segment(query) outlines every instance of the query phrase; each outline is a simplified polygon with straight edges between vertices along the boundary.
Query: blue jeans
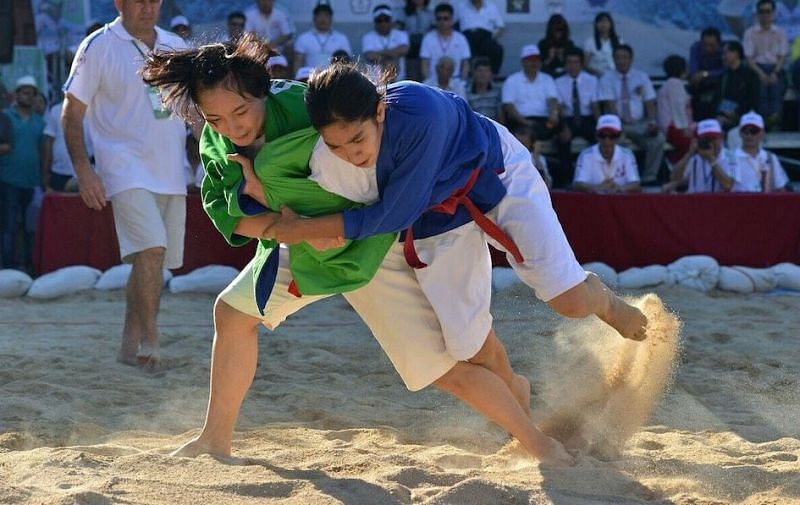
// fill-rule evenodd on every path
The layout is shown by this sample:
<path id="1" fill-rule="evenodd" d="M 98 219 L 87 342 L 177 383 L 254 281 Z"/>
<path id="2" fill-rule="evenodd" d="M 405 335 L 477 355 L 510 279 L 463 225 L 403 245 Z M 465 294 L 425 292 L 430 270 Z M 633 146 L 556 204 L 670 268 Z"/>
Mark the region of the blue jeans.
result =
<path id="1" fill-rule="evenodd" d="M 771 116 L 781 119 L 783 109 L 784 97 L 786 90 L 785 74 L 782 70 L 777 73 L 777 83 L 766 86 L 762 81 L 760 88 L 760 93 L 758 111 L 763 117 L 765 121 L 769 120 Z M 758 66 L 769 75 L 775 69 L 775 65 L 771 65 L 759 64 Z"/>
<path id="2" fill-rule="evenodd" d="M 26 268 L 32 265 L 32 254 L 33 234 L 25 231 L 25 212 L 33 197 L 34 188 L 20 188 L 0 181 L 0 217 L 2 221 L 2 262 L 4 268 Z M 19 257 L 20 252 L 17 247 L 20 230 L 23 235 L 23 258 Z"/>

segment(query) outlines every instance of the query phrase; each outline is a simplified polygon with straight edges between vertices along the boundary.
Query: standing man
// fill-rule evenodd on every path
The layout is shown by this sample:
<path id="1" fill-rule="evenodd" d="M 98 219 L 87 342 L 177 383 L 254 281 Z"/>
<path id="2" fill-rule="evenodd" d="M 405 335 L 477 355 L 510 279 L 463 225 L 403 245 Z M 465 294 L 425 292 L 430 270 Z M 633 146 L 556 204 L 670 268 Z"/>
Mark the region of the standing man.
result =
<path id="1" fill-rule="evenodd" d="M 318 4 L 313 11 L 313 28 L 299 35 L 294 45 L 294 68 L 299 69 L 303 67 L 309 67 L 321 69 L 329 65 L 334 54 L 338 51 L 343 51 L 351 56 L 352 52 L 351 45 L 346 35 L 332 29 L 333 21 L 333 10 L 329 4 Z"/>
<path id="2" fill-rule="evenodd" d="M 163 110 L 159 94 L 144 84 L 138 72 L 148 54 L 155 49 L 185 48 L 186 44 L 176 35 L 156 27 L 161 5 L 161 0 L 114 0 L 120 16 L 103 29 L 92 34 L 81 43 L 66 84 L 62 120 L 68 149 L 75 170 L 81 197 L 88 207 L 100 211 L 111 201 L 122 260 L 133 265 L 126 292 L 126 315 L 118 361 L 128 364 L 156 365 L 159 357 L 157 318 L 163 281 L 162 268 L 180 268 L 183 258 L 186 186 L 183 165 L 186 134 L 184 123 Z M 91 129 L 97 174 L 91 168 L 84 141 L 83 120 L 86 115 Z"/>
<path id="3" fill-rule="evenodd" d="M 430 78 L 434 75 L 436 66 L 440 58 L 447 55 L 455 62 L 456 74 L 461 80 L 466 81 L 469 75 L 471 54 L 469 44 L 465 36 L 453 28 L 454 22 L 454 11 L 452 6 L 448 4 L 439 4 L 435 9 L 436 29 L 430 31 L 423 37 L 420 50 L 422 80 Z"/>
<path id="4" fill-rule="evenodd" d="M 392 10 L 387 4 L 379 4 L 373 10 L 374 30 L 367 33 L 362 37 L 362 53 L 365 59 L 374 64 L 384 66 L 396 63 L 397 72 L 396 80 L 403 80 L 405 76 L 405 56 L 408 52 L 410 42 L 408 33 L 402 30 L 392 28 Z"/>

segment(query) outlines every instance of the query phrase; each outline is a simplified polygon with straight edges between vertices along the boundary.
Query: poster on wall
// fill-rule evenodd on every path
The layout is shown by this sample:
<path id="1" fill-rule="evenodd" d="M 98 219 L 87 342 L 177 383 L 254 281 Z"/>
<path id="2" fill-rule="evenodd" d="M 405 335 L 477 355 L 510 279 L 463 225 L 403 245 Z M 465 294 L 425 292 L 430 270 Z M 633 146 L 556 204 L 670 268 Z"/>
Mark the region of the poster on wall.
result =
<path id="1" fill-rule="evenodd" d="M 10 91 L 14 90 L 17 79 L 23 76 L 31 75 L 35 77 L 39 89 L 46 89 L 47 77 L 46 63 L 43 51 L 38 46 L 29 46 L 17 45 L 14 47 L 13 64 L 0 65 L 0 78 L 6 89 Z"/>

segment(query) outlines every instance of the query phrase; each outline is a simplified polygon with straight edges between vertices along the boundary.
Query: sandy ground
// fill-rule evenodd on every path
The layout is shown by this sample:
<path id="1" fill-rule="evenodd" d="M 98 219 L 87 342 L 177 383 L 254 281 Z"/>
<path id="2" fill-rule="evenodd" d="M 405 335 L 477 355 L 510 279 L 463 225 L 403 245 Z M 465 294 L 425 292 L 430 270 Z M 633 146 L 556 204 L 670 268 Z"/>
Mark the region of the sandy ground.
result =
<path id="1" fill-rule="evenodd" d="M 211 332 L 211 296 L 165 295 L 161 319 L 166 368 L 148 373 L 114 362 L 124 308 L 122 293 L 89 292 L 51 303 L 0 300 L 0 503 L 63 504 L 384 504 L 603 504 L 674 503 L 691 505 L 800 503 L 800 341 L 800 298 L 787 296 L 704 294 L 671 287 L 656 292 L 680 318 L 684 329 L 678 346 L 676 320 L 660 310 L 656 297 L 640 301 L 658 322 L 646 344 L 623 342 L 595 321 L 565 324 L 519 285 L 495 296 L 493 311 L 499 336 L 506 344 L 514 367 L 533 381 L 534 414 L 567 436 L 579 435 L 589 443 L 574 468 L 546 470 L 525 456 L 504 432 L 444 394 L 431 390 L 408 393 L 366 329 L 339 296 L 310 307 L 261 340 L 259 369 L 239 422 L 232 460 L 169 458 L 168 453 L 197 432 L 205 412 Z"/>

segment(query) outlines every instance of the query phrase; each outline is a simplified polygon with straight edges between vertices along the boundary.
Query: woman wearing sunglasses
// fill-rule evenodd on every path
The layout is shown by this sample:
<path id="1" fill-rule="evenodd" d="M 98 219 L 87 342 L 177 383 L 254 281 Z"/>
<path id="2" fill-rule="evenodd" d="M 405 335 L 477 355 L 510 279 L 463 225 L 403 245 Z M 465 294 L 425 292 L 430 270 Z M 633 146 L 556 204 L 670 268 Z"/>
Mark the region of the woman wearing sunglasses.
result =
<path id="1" fill-rule="evenodd" d="M 598 143 L 583 150 L 577 159 L 573 190 L 595 193 L 630 193 L 640 191 L 640 182 L 637 165 L 634 154 L 628 149 L 618 145 L 621 137 L 621 120 L 615 115 L 608 114 L 599 117 L 595 131 Z"/>

